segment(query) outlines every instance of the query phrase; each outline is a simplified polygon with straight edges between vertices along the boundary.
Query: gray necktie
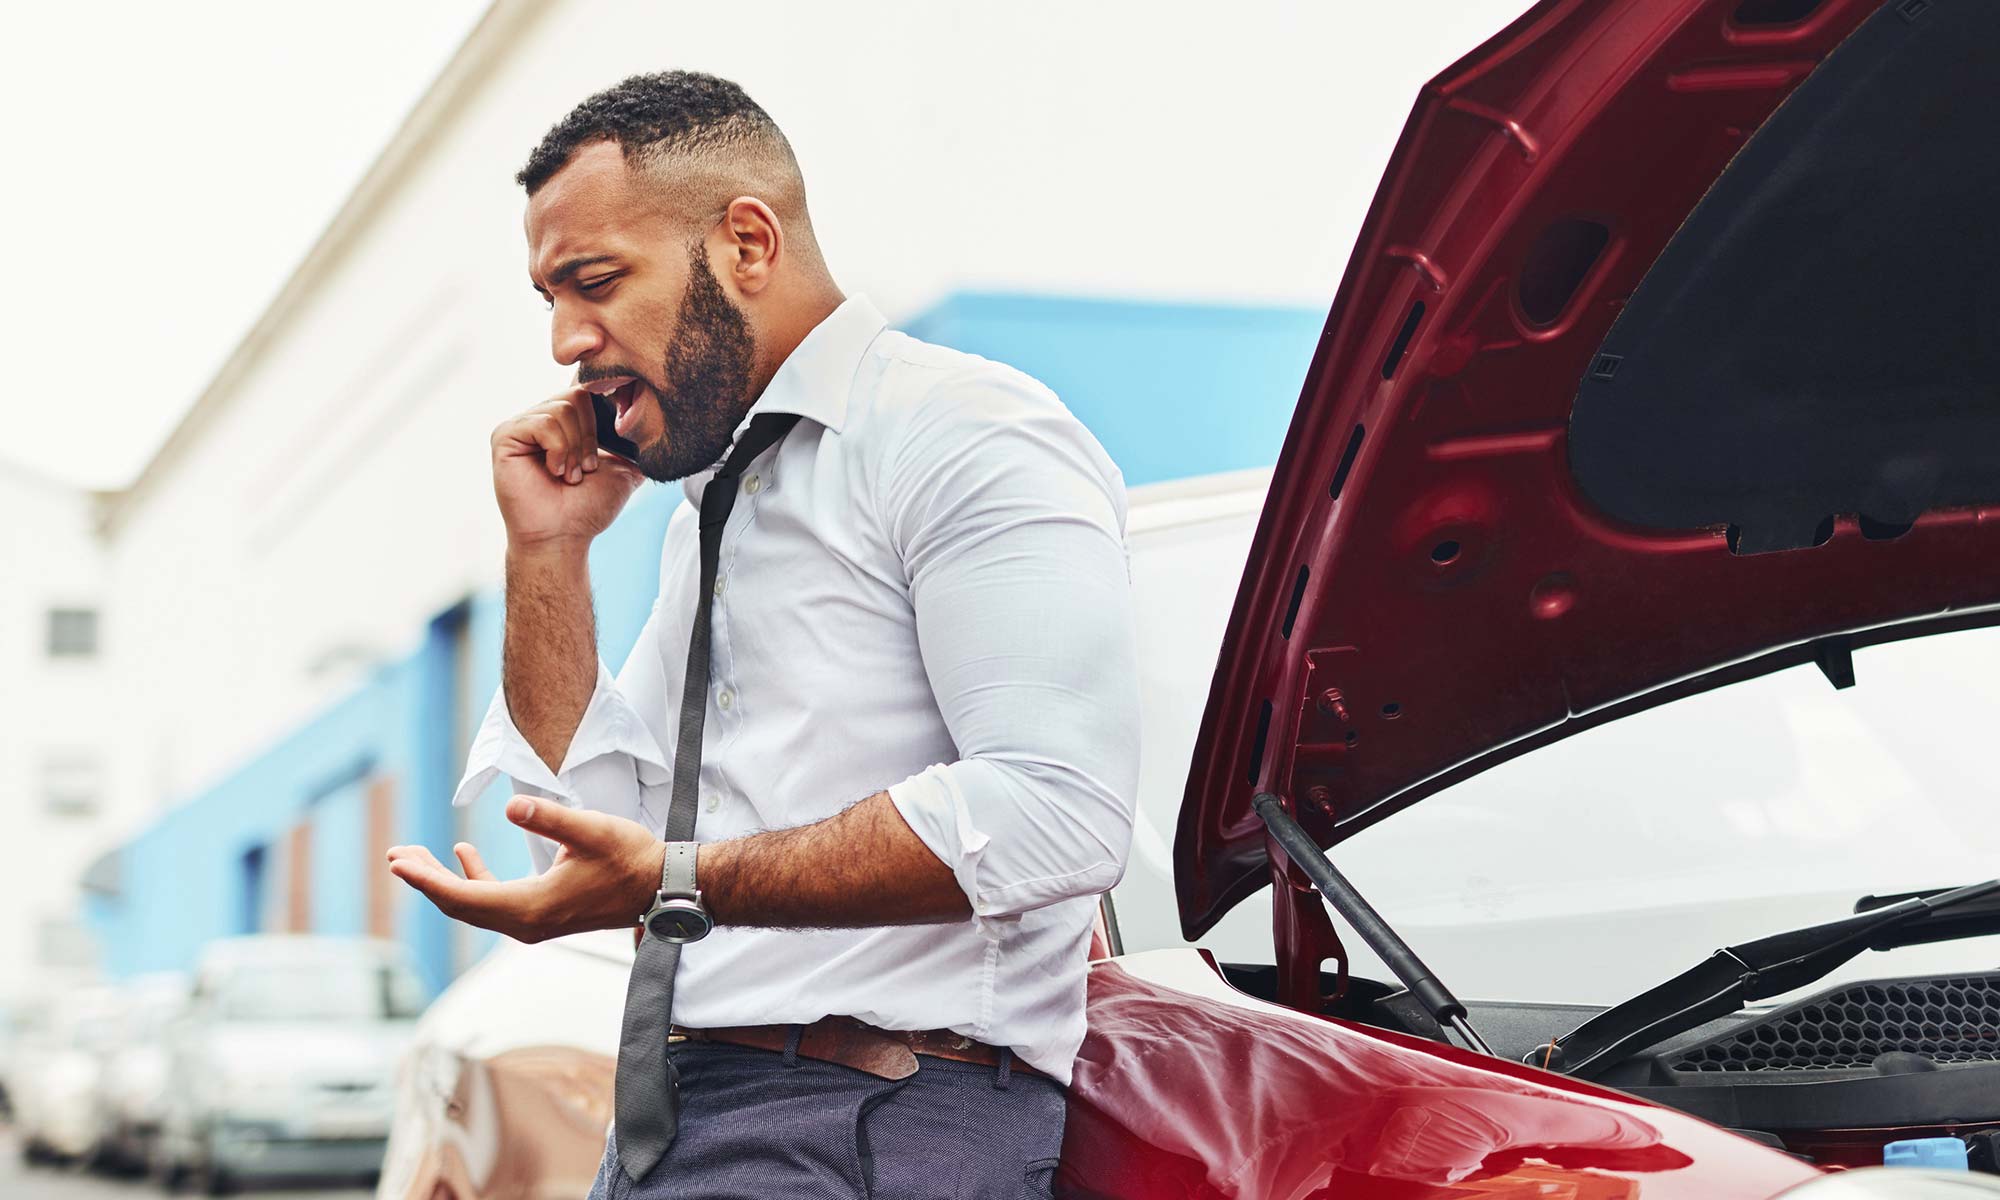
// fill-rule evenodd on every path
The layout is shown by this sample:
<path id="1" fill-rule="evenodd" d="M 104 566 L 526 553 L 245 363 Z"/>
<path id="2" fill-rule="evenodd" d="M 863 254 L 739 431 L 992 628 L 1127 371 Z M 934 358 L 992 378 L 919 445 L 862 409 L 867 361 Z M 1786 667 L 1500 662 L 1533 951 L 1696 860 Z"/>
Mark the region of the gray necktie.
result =
<path id="1" fill-rule="evenodd" d="M 677 1073 L 666 1053 L 680 946 L 649 934 L 642 939 L 628 983 L 615 1081 L 615 1135 L 621 1167 L 635 1184 L 663 1158 L 676 1136 L 679 1106 Z M 739 473 L 762 452 L 780 440 L 799 418 L 791 414 L 763 414 L 755 418 L 703 492 L 699 518 L 700 577 L 682 697 L 671 801 L 663 836 L 667 843 L 693 839 L 709 676 L 710 614 L 724 524 L 736 501 Z"/>

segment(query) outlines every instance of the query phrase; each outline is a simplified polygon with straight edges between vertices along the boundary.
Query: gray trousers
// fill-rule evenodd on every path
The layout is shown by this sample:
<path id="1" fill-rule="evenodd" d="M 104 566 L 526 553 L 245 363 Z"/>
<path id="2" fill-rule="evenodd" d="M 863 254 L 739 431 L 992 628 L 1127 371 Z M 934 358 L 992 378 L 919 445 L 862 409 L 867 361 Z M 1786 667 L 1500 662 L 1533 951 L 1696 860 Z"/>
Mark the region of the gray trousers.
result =
<path id="1" fill-rule="evenodd" d="M 681 1111 L 677 1138 L 664 1159 L 634 1185 L 616 1160 L 615 1128 L 589 1200 L 1042 1200 L 1049 1196 L 1064 1129 L 1064 1090 L 1051 1080 L 1022 1072 L 920 1056 L 917 1074 L 893 1082 L 839 1065 L 777 1052 L 713 1043 L 675 1043 L 668 1051 L 681 1077 Z"/>

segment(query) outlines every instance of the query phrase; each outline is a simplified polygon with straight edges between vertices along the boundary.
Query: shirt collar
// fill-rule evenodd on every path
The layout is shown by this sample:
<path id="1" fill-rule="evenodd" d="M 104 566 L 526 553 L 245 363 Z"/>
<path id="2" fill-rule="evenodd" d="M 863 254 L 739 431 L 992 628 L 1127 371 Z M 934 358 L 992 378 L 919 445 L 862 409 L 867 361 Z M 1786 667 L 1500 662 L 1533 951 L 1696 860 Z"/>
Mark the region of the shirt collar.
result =
<path id="1" fill-rule="evenodd" d="M 886 325 L 885 319 L 863 295 L 848 298 L 808 333 L 786 358 L 736 430 L 739 437 L 752 417 L 766 413 L 794 413 L 839 433 L 847 413 L 850 388 L 863 354 Z"/>
<path id="2" fill-rule="evenodd" d="M 847 299 L 810 331 L 792 351 L 731 434 L 731 447 L 745 433 L 751 420 L 764 413 L 792 413 L 811 420 L 838 434 L 846 417 L 851 386 L 864 353 L 888 323 L 865 296 L 855 295 Z M 702 492 L 721 460 L 684 480 L 684 489 L 692 503 L 699 505 Z"/>

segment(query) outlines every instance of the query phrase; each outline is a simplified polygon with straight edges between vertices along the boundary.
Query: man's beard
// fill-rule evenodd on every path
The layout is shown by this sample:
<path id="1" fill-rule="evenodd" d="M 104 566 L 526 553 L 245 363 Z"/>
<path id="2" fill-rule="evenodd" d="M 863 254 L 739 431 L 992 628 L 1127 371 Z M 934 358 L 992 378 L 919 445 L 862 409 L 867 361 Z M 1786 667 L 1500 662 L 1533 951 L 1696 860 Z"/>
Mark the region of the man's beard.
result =
<path id="1" fill-rule="evenodd" d="M 732 303 L 709 266 L 699 240 L 690 247 L 690 277 L 679 307 L 675 335 L 667 350 L 661 374 L 666 387 L 655 386 L 651 378 L 641 377 L 642 385 L 658 404 L 663 418 L 663 431 L 649 443 L 638 447 L 637 464 L 646 477 L 662 482 L 684 478 L 718 463 L 729 448 L 732 434 L 754 400 L 750 394 L 755 345 L 745 315 Z"/>

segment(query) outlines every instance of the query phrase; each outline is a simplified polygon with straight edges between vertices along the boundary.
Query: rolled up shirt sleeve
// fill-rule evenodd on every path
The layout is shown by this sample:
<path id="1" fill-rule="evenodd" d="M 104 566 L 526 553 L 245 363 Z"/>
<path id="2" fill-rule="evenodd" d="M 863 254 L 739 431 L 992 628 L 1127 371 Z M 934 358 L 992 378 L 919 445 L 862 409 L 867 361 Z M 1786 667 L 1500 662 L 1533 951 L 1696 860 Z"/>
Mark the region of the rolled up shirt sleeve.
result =
<path id="1" fill-rule="evenodd" d="M 1054 397 L 1031 380 L 981 373 L 974 379 L 942 380 L 913 412 L 879 474 L 880 504 L 907 571 L 924 668 L 959 757 L 891 786 L 888 796 L 916 835 L 950 868 L 981 923 L 1108 890 L 1121 878 L 1131 842 L 1139 763 L 1137 656 L 1124 528 L 1123 479 L 1093 438 Z"/>
<path id="2" fill-rule="evenodd" d="M 454 806 L 470 805 L 501 776 L 509 777 L 516 792 L 638 821 L 658 835 L 662 831 L 672 766 L 655 732 L 639 714 L 663 709 L 659 698 L 664 688 L 657 644 L 659 617 L 657 605 L 616 679 L 600 659 L 596 685 L 559 770 L 552 771 L 512 721 L 503 688 L 497 689 L 468 753 L 465 772 L 453 796 Z M 545 871 L 551 863 L 557 846 L 541 836 L 525 833 L 535 872 Z"/>

